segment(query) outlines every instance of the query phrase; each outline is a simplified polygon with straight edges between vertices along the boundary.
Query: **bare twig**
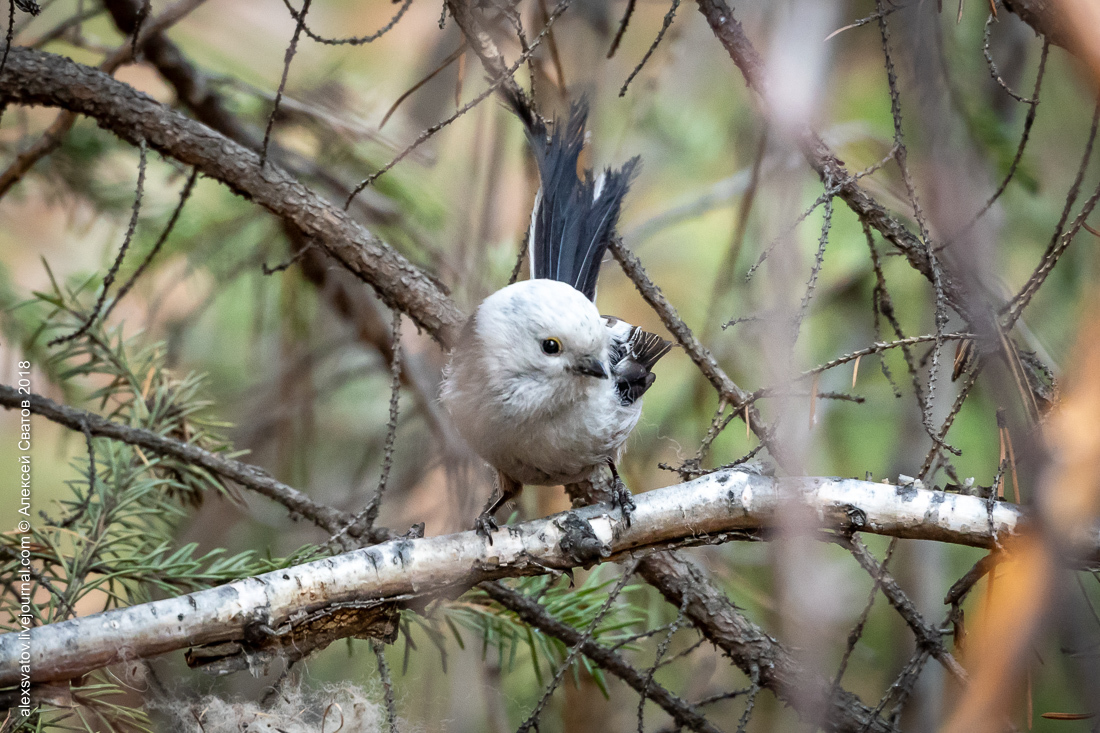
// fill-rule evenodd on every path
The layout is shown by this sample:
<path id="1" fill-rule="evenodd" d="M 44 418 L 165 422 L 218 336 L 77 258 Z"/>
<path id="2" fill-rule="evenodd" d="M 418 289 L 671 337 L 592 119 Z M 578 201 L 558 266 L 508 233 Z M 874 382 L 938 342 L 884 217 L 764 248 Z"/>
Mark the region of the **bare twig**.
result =
<path id="1" fill-rule="evenodd" d="M 1052 237 L 1040 262 L 1019 293 L 1015 295 L 1005 308 L 1007 314 L 1005 318 L 1006 325 L 1009 329 L 1018 319 L 1028 304 L 1084 222 L 1095 204 L 1095 194 L 1085 206 L 1075 222 L 1067 232 L 1063 229 L 1078 195 L 1090 159 L 1100 123 L 1100 99 L 1095 107 L 1090 130 L 1083 156 L 1074 180 L 1067 195 L 1064 207 Z"/>
<path id="2" fill-rule="evenodd" d="M 612 58 L 617 50 L 632 17 L 636 6 L 636 0 L 627 0 L 627 4 L 617 30 L 607 54 L 607 58 Z"/>
<path id="3" fill-rule="evenodd" d="M 833 680 L 833 688 L 838 689 L 842 680 L 855 647 L 861 637 L 877 596 L 882 584 L 882 578 L 881 574 L 875 574 L 868 598 L 855 625 L 848 636 L 846 647 Z M 881 565 L 883 569 L 887 568 L 898 543 L 897 539 L 892 539 L 888 547 Z"/>
<path id="4" fill-rule="evenodd" d="M 463 42 L 458 48 L 447 57 L 434 69 L 422 78 L 406 91 L 400 95 L 383 116 L 379 124 L 379 130 L 383 127 L 393 114 L 404 101 L 424 85 L 448 67 L 462 55 L 466 52 L 466 44 Z"/>
<path id="5" fill-rule="evenodd" d="M 4 196 L 15 184 L 24 177 L 37 162 L 60 147 L 65 137 L 75 123 L 77 116 L 70 110 L 59 114 L 41 136 L 28 148 L 16 156 L 15 160 L 0 174 L 0 197 Z M 167 8 L 151 22 L 145 23 L 139 37 L 135 33 L 133 42 L 123 45 L 101 63 L 99 68 L 109 74 L 131 59 L 135 53 L 140 52 L 153 39 L 157 37 L 200 5 L 206 0 L 180 0 Z M 133 33 L 137 26 L 135 22 L 128 32 Z"/>
<path id="6" fill-rule="evenodd" d="M 731 657 L 733 662 L 752 679 L 758 679 L 760 686 L 771 690 L 782 699 L 791 702 L 815 698 L 826 705 L 826 716 L 820 724 L 826 731 L 843 731 L 853 733 L 863 729 L 885 733 L 893 729 L 855 696 L 843 690 L 832 692 L 829 682 L 801 668 L 787 649 L 742 615 L 723 593 L 713 586 L 700 569 L 674 553 L 660 553 L 647 558 L 639 565 L 639 574 L 662 592 L 668 602 L 678 607 L 686 601 L 686 615 L 696 629 Z"/>
<path id="7" fill-rule="evenodd" d="M 863 543 L 855 536 L 848 537 L 838 534 L 835 541 L 850 551 L 857 561 L 881 587 L 884 595 L 914 633 L 919 646 L 928 650 L 956 680 L 965 682 L 969 678 L 964 669 L 944 647 L 940 633 L 928 624 L 885 567 L 877 561 Z"/>
<path id="8" fill-rule="evenodd" d="M 198 171 L 193 169 L 190 174 L 180 194 L 180 198 L 177 205 L 153 247 L 130 277 L 120 288 L 118 293 L 103 313 L 102 320 L 106 321 L 110 314 L 117 305 L 126 295 L 149 266 L 164 245 L 174 228 L 192 192 L 198 176 Z"/>
<path id="9" fill-rule="evenodd" d="M 883 13 L 884 7 L 882 0 L 876 0 L 876 8 L 880 14 L 878 22 L 891 102 L 891 112 L 894 128 L 894 146 L 897 161 L 925 250 L 935 295 L 935 317 L 936 335 L 922 405 L 922 423 L 927 433 L 935 443 L 939 439 L 932 423 L 932 412 L 939 371 L 939 361 L 943 342 L 942 338 L 947 321 L 947 298 L 944 286 L 944 271 L 938 259 L 916 190 L 915 184 L 907 162 L 908 152 L 903 139 L 901 106 L 896 73 L 890 50 L 890 39 L 888 21 Z"/>
<path id="10" fill-rule="evenodd" d="M 306 237 L 318 240 L 330 254 L 361 279 L 375 286 L 385 302 L 402 310 L 438 340 L 445 343 L 466 319 L 436 282 L 348 216 L 277 167 L 260 168 L 258 155 L 107 75 L 58 56 L 16 47 L 0 80 L 0 93 L 16 103 L 58 106 L 92 116 L 113 133 L 134 144 L 145 138 L 150 148 L 198 169 L 201 173 L 222 182 L 295 225 Z"/>
<path id="11" fill-rule="evenodd" d="M 99 316 L 111 287 L 117 275 L 135 233 L 141 208 L 146 174 L 147 148 L 146 143 L 143 138 L 139 143 L 139 157 L 138 174 L 134 201 L 132 205 L 130 220 L 122 243 L 115 259 L 104 278 L 101 291 L 93 308 L 80 326 L 74 331 L 68 334 L 54 338 L 48 342 L 46 346 L 52 346 L 73 340 L 86 333 Z"/>
<path id="12" fill-rule="evenodd" d="M 811 128 L 803 127 L 797 131 L 798 142 L 808 163 L 823 181 L 831 178 L 839 188 L 838 195 L 858 217 L 878 232 L 901 252 L 913 267 L 930 281 L 940 280 L 947 304 L 963 312 L 965 299 L 957 284 L 945 273 L 935 274 L 931 268 L 926 245 L 888 212 L 856 182 L 856 178 L 847 171 L 839 158 Z M 698 6 L 718 40 L 726 50 L 745 78 L 749 88 L 763 99 L 767 99 L 768 89 L 766 68 L 762 58 L 749 39 L 732 11 L 724 0 L 697 0 Z M 766 109 L 765 116 L 771 118 Z"/>
<path id="13" fill-rule="evenodd" d="M 987 63 L 991 76 L 1007 94 L 1017 101 L 1033 107 L 1039 103 L 1037 92 L 1029 99 L 1013 91 L 1003 79 L 992 57 L 990 49 L 990 37 L 993 24 L 996 19 L 994 14 L 990 14 L 986 20 L 983 39 L 983 54 Z M 1045 40 L 1043 58 L 1041 59 L 1039 76 L 1041 80 L 1043 64 L 1046 54 L 1045 49 L 1049 44 L 1049 40 Z"/>
<path id="14" fill-rule="evenodd" d="M 276 480 L 258 467 L 223 457 L 194 445 L 176 440 L 151 431 L 110 421 L 94 413 L 59 404 L 37 394 L 21 395 L 15 389 L 0 384 L 0 406 L 11 409 L 20 407 L 23 401 L 29 402 L 30 411 L 76 431 L 86 430 L 92 435 L 106 437 L 143 448 L 159 455 L 170 456 L 234 481 L 280 504 L 331 532 L 337 532 L 342 524 L 342 514 L 334 509 L 318 504 L 301 492 Z"/>
<path id="15" fill-rule="evenodd" d="M 801 373 L 798 378 L 807 378 L 869 355 L 880 353 L 895 348 L 905 348 L 921 343 L 934 342 L 937 338 L 936 334 L 901 339 L 888 342 L 876 342 L 871 346 L 849 353 Z M 972 339 L 975 335 L 964 332 L 955 332 L 940 336 L 944 341 Z"/>
<path id="16" fill-rule="evenodd" d="M 684 620 L 685 607 L 682 603 L 673 622 L 669 625 L 664 639 L 658 644 L 653 664 L 647 670 L 645 684 L 639 694 L 639 701 L 637 711 L 638 729 L 639 733 L 644 733 L 644 708 L 647 697 L 648 690 L 658 669 L 661 665 L 673 637 Z"/>
<path id="17" fill-rule="evenodd" d="M 642 69 L 655 51 L 672 23 L 681 0 L 672 0 L 670 8 L 667 12 L 663 20 L 661 29 L 641 60 L 630 73 L 624 83 L 619 92 L 619 97 L 625 96 L 629 86 L 633 80 Z M 624 18 L 623 30 L 625 30 L 625 24 L 626 18 Z M 613 43 L 613 49 L 617 44 Z"/>
<path id="18" fill-rule="evenodd" d="M 798 310 L 795 316 L 795 321 L 793 327 L 793 337 L 797 338 L 800 331 L 802 322 L 807 314 L 810 302 L 814 292 L 819 274 L 823 264 L 825 252 L 832 221 L 833 207 L 833 197 L 828 197 L 824 204 L 824 213 L 818 246 L 808 282 Z M 826 189 L 830 188 L 828 180 L 826 182 Z"/>
<path id="19" fill-rule="evenodd" d="M 393 680 L 385 656 L 385 648 L 383 642 L 376 639 L 371 639 L 371 647 L 376 657 L 378 669 L 384 692 L 384 701 L 386 709 L 389 733 L 399 733 Z"/>
<path id="20" fill-rule="evenodd" d="M 750 405 L 753 396 L 744 391 L 728 376 L 708 349 L 700 343 L 661 291 L 649 278 L 636 255 L 628 249 L 618 237 L 613 237 L 609 248 L 642 296 L 658 315 L 666 327 L 719 394 L 721 399 L 735 406 L 736 413 L 746 420 L 750 428 L 767 448 L 775 460 L 782 465 L 784 453 L 775 443 L 758 410 Z"/>
<path id="21" fill-rule="evenodd" d="M 311 39 L 323 45 L 364 45 L 379 39 L 395 27 L 400 21 L 412 4 L 412 0 L 403 0 L 401 6 L 387 24 L 374 33 L 363 36 L 342 38 L 328 38 L 320 35 L 313 31 L 305 21 L 305 16 L 309 2 L 304 2 L 302 10 L 298 11 L 290 4 L 290 0 L 284 0 L 285 5 L 293 18 L 298 21 L 303 32 Z"/>
<path id="22" fill-rule="evenodd" d="M 629 664 L 622 656 L 590 639 L 585 640 L 581 632 L 557 620 L 536 602 L 498 582 L 486 582 L 478 586 L 498 603 L 517 614 L 522 621 L 577 648 L 601 668 L 617 676 L 637 691 L 647 690 L 647 695 L 667 712 L 681 725 L 696 730 L 716 730 L 695 708 L 655 682 L 646 683 L 646 675 Z"/>
<path id="23" fill-rule="evenodd" d="M 553 693 L 576 658 L 585 642 L 591 641 L 600 624 L 613 607 L 615 602 L 637 567 L 638 560 L 634 558 L 623 572 L 602 605 L 589 623 L 588 627 L 578 640 L 570 648 L 544 692 L 525 721 L 517 729 L 517 733 L 526 733 L 532 728 L 537 728 L 539 715 Z M 641 690 L 644 696 L 647 685 Z"/>
<path id="24" fill-rule="evenodd" d="M 268 154 L 268 148 L 274 124 L 279 111 L 280 102 L 284 93 L 292 60 L 296 54 L 299 38 L 303 30 L 307 14 L 311 4 L 312 0 L 303 0 L 303 6 L 300 12 L 294 15 L 296 23 L 294 32 L 285 53 L 282 73 L 280 81 L 275 97 L 272 110 L 269 115 L 261 146 L 260 160 L 259 164 L 261 168 L 265 166 Z"/>
<path id="25" fill-rule="evenodd" d="M 522 53 L 512 65 L 506 68 L 502 74 L 493 79 L 485 90 L 446 119 L 426 129 L 409 145 L 387 164 L 363 180 L 352 190 L 344 204 L 345 211 L 357 195 L 442 129 L 453 122 L 494 93 L 497 89 L 509 82 L 514 83 L 513 75 L 530 56 L 550 31 L 554 22 L 568 7 L 570 0 L 562 0 L 554 9 L 542 31 L 534 39 L 527 50 Z"/>
<path id="26" fill-rule="evenodd" d="M 395 310 L 393 314 L 392 331 L 392 349 L 389 415 L 383 453 L 383 459 L 378 484 L 367 506 L 362 513 L 353 523 L 357 530 L 356 535 L 372 529 L 377 519 L 388 483 L 392 467 L 399 413 L 399 401 L 402 369 L 400 339 L 401 312 Z"/>
<path id="27" fill-rule="evenodd" d="M 1036 117 L 1039 104 L 1041 87 L 1045 72 L 1050 44 L 1049 39 L 1044 39 L 1035 85 L 1031 99 L 1025 101 L 1029 106 L 1020 140 L 1016 152 L 1005 176 L 998 188 L 975 215 L 964 231 L 968 231 L 992 206 L 1000 197 L 1014 177 L 1030 137 L 1031 131 Z"/>

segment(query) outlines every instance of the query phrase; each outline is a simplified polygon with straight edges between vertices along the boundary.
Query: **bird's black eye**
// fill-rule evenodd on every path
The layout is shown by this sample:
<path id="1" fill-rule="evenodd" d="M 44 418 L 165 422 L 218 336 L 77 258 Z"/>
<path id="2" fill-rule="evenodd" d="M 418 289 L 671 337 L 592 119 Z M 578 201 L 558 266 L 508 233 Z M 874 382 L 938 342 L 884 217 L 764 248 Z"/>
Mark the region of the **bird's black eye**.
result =
<path id="1" fill-rule="evenodd" d="M 555 338 L 546 338 L 541 343 L 541 347 L 543 352 L 548 355 L 556 355 L 560 353 L 561 349 L 561 344 L 559 340 Z"/>

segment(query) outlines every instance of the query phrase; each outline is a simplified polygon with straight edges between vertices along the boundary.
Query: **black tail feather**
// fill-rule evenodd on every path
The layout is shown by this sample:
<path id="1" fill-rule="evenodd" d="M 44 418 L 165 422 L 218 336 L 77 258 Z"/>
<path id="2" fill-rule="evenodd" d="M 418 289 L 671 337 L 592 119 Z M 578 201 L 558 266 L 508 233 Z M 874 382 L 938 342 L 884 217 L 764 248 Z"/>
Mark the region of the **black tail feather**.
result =
<path id="1" fill-rule="evenodd" d="M 631 159 L 615 172 L 608 167 L 599 179 L 593 179 L 591 171 L 585 171 L 583 178 L 577 175 L 577 163 L 583 146 L 588 107 L 585 100 L 573 103 L 566 124 L 557 122 L 550 137 L 545 122 L 536 114 L 530 102 L 522 92 L 516 91 L 505 95 L 510 106 L 524 124 L 529 141 L 538 163 L 541 185 L 533 213 L 529 241 L 532 277 L 551 279 L 568 283 L 594 301 L 600 265 L 616 226 L 622 202 L 640 162 L 638 158 Z"/>
<path id="2" fill-rule="evenodd" d="M 673 344 L 659 336 L 632 325 L 625 334 L 614 325 L 622 322 L 612 317 L 604 316 L 613 332 L 611 352 L 609 356 L 616 385 L 622 405 L 630 405 L 637 401 L 652 385 L 656 378 L 652 371 L 655 364 L 672 349 Z"/>

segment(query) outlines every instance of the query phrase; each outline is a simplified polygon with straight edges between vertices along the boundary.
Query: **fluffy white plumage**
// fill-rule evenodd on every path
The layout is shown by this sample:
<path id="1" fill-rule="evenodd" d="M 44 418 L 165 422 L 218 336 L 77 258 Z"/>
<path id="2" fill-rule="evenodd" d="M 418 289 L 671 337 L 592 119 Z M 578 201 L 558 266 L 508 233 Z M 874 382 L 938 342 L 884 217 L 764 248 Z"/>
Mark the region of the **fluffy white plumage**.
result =
<path id="1" fill-rule="evenodd" d="M 641 396 L 653 382 L 652 366 L 670 349 L 670 343 L 615 318 L 601 316 L 594 303 L 598 272 L 637 161 L 631 160 L 618 171 L 607 170 L 593 181 L 590 171 L 578 178 L 577 167 L 587 110 L 583 103 L 574 106 L 563 130 L 556 126 L 552 138 L 524 96 L 507 100 L 524 123 L 539 166 L 541 186 L 535 200 L 529 236 L 532 279 L 507 286 L 483 300 L 464 328 L 445 371 L 441 400 L 470 446 L 499 472 L 501 495 L 479 518 L 479 530 L 495 526 L 490 515 L 525 484 L 552 485 L 582 482 L 603 466 L 613 467 L 641 414 Z M 625 487 L 618 488 L 625 514 L 632 505 Z"/>
<path id="2" fill-rule="evenodd" d="M 481 304 L 463 332 L 461 346 L 454 351 L 441 397 L 464 437 L 487 462 L 521 484 L 554 485 L 577 482 L 588 478 L 595 467 L 617 459 L 623 444 L 640 417 L 641 400 L 623 404 L 610 370 L 611 331 L 593 303 L 570 285 L 544 278 L 516 283 L 494 293 Z M 558 353 L 546 354 L 541 344 L 553 338 L 561 345 Z"/>

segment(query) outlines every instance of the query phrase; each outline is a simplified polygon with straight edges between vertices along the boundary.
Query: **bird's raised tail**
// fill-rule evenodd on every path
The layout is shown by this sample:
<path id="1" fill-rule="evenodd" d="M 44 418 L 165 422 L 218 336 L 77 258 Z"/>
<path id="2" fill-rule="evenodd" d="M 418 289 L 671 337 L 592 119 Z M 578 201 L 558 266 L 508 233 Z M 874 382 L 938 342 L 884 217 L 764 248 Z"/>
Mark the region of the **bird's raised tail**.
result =
<path id="1" fill-rule="evenodd" d="M 608 169 L 594 179 L 588 169 L 581 178 L 577 172 L 578 159 L 583 146 L 588 107 L 584 100 L 572 104 L 567 122 L 555 122 L 552 135 L 548 135 L 547 126 L 535 112 L 526 96 L 520 91 L 509 91 L 505 95 L 510 106 L 524 124 L 528 140 L 535 154 L 539 170 L 541 186 L 533 207 L 529 237 L 529 255 L 531 263 L 531 277 L 557 280 L 571 285 L 591 300 L 595 299 L 599 268 L 617 223 L 622 201 L 640 162 L 636 156 L 616 171 Z"/>

